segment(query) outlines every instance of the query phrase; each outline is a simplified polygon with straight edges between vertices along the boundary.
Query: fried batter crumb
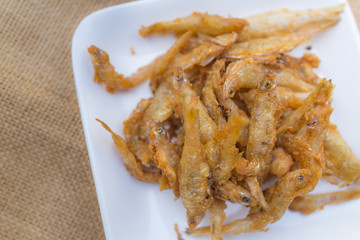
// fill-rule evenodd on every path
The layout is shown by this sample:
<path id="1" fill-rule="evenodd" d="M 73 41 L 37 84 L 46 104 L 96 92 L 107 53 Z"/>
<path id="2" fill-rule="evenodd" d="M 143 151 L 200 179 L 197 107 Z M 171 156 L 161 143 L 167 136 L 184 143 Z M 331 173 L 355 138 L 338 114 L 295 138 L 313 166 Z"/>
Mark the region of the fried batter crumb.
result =
<path id="1" fill-rule="evenodd" d="M 133 47 L 131 47 L 130 50 L 132 55 L 135 55 L 135 52 Z"/>

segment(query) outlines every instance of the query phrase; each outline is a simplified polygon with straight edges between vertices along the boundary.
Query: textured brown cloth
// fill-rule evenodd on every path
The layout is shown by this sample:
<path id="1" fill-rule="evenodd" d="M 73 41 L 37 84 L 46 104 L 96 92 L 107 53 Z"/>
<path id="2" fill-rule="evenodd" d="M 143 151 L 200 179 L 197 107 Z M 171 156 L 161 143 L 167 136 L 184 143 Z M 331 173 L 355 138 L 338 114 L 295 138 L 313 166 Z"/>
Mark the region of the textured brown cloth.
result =
<path id="1" fill-rule="evenodd" d="M 83 18 L 96 10 L 126 1 L 66 0 L 0 0 L 0 133 L 0 239 L 105 239 L 81 122 L 72 71 L 71 54 L 71 42 L 74 31 Z"/>
<path id="2" fill-rule="evenodd" d="M 83 133 L 73 79 L 71 61 L 71 42 L 73 33 L 82 19 L 93 11 L 126 1 L 117 0 L 79 0 L 73 1 L 47 0 L 0 0 L 0 153 L 0 239 L 105 239 Z M 360 0 L 352 0 L 353 10 L 360 23 Z"/>

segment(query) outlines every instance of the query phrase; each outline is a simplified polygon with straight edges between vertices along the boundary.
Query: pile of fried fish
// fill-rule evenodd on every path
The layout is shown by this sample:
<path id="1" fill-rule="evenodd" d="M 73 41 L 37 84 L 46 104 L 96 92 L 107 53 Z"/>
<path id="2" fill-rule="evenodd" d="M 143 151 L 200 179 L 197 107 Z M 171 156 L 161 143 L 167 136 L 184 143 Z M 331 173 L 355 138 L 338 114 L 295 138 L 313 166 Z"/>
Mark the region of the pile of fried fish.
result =
<path id="1" fill-rule="evenodd" d="M 291 56 L 286 53 L 309 40 L 312 35 L 334 26 L 339 21 L 344 5 L 313 10 L 292 11 L 284 9 L 264 13 L 241 19 L 196 12 L 187 17 L 142 27 L 139 33 L 144 37 L 154 34 L 164 34 L 171 33 L 178 37 L 173 46 L 165 53 L 129 77 L 118 74 L 110 63 L 108 54 L 95 46 L 88 48 L 95 70 L 95 81 L 104 85 L 109 92 L 127 90 L 149 79 L 153 97 L 140 101 L 128 120 L 124 122 L 124 139 L 115 133 L 102 121 L 98 120 L 111 134 L 128 172 L 139 181 L 159 183 L 160 190 L 171 189 L 176 199 L 180 197 L 186 210 L 188 225 L 187 233 L 193 236 L 211 235 L 211 239 L 222 239 L 221 234 L 243 234 L 267 230 L 268 225 L 280 219 L 288 209 L 308 214 L 321 209 L 328 204 L 340 203 L 360 196 L 360 189 L 355 183 L 360 176 L 360 162 L 340 134 L 336 126 L 328 121 L 333 110 L 331 106 L 333 85 L 331 81 L 320 77 L 312 70 L 321 63 L 315 54 L 307 52 L 300 59 Z M 224 224 L 226 201 L 250 207 L 247 217 Z M 327 194 L 309 195 L 321 178 L 340 187 L 352 185 L 344 190 Z M 210 227 L 196 228 L 205 216 L 205 211 L 209 211 Z M 266 189 L 262 189 L 264 183 L 271 180 L 275 183 Z"/>

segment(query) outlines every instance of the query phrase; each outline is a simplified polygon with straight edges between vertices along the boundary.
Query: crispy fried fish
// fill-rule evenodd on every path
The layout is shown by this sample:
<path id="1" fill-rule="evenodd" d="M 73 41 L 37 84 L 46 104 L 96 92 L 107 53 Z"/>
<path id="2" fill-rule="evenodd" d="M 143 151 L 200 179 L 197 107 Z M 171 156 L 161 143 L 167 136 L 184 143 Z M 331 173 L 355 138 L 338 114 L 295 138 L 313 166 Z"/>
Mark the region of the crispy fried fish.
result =
<path id="1" fill-rule="evenodd" d="M 279 54 L 291 51 L 293 49 L 297 46 L 309 40 L 312 35 L 330 27 L 337 23 L 339 19 L 331 20 L 326 22 L 322 22 L 315 25 L 311 25 L 296 32 L 277 36 L 270 36 L 265 38 L 261 38 L 253 39 L 243 42 L 233 44 L 228 50 L 224 52 L 224 57 L 231 59 L 236 59 L 251 58 L 259 60 L 272 62 L 277 58 Z"/>
<path id="2" fill-rule="evenodd" d="M 139 31 L 140 35 L 144 37 L 148 36 L 152 34 L 158 34 L 173 33 L 180 34 L 195 28 L 197 32 L 215 36 L 227 33 L 236 32 L 240 32 L 248 24 L 246 20 L 237 18 L 224 18 L 217 15 L 213 15 L 205 13 L 194 12 L 189 16 L 182 18 L 178 18 L 174 20 L 165 22 L 159 22 L 154 24 L 147 27 L 142 27 Z"/>
<path id="3" fill-rule="evenodd" d="M 159 57 L 149 64 L 143 67 L 139 68 L 137 72 L 128 77 L 125 76 L 116 72 L 114 66 L 109 62 L 109 58 L 108 53 L 93 45 L 88 48 L 88 52 L 90 53 L 92 62 L 95 70 L 94 81 L 98 83 L 102 83 L 106 86 L 106 90 L 112 94 L 115 90 L 127 90 L 138 85 L 146 80 L 151 77 L 152 72 L 154 67 L 159 63 L 161 58 Z"/>
<path id="4" fill-rule="evenodd" d="M 271 160 L 271 152 L 275 145 L 276 137 L 276 121 L 275 114 L 277 109 L 278 103 L 276 95 L 276 85 L 274 81 L 274 76 L 267 75 L 258 87 L 254 103 L 251 109 L 250 118 L 249 135 L 246 152 L 246 157 L 249 161 L 256 160 L 260 160 L 261 172 L 258 181 L 263 182 L 269 171 L 269 167 Z"/>
<path id="5" fill-rule="evenodd" d="M 328 193 L 321 194 L 307 195 L 302 197 L 298 197 L 294 199 L 294 200 L 289 207 L 290 210 L 300 212 L 304 214 L 310 214 L 316 211 L 322 210 L 326 205 L 334 204 L 338 204 L 355 199 L 360 198 L 360 190 L 359 186 L 356 187 L 347 189 L 347 190 Z"/>
<path id="6" fill-rule="evenodd" d="M 161 127 L 157 128 L 154 128 L 150 135 L 150 142 L 149 147 L 154 153 L 154 161 L 157 166 L 162 172 L 162 173 L 167 179 L 170 186 L 173 190 L 175 196 L 177 199 L 180 195 L 179 191 L 178 174 L 178 166 L 180 159 L 176 152 L 174 143 L 170 142 L 165 129 Z"/>
<path id="7" fill-rule="evenodd" d="M 192 229 L 196 227 L 204 217 L 206 210 L 210 207 L 212 200 L 208 179 L 210 176 L 210 170 L 209 166 L 205 160 L 204 147 L 200 140 L 199 110 L 190 103 L 188 104 L 184 104 L 185 120 L 184 118 L 185 134 L 185 142 L 179 166 L 178 172 L 180 196 L 187 211 L 187 219 L 189 228 Z"/>
<path id="8" fill-rule="evenodd" d="M 326 166 L 333 171 L 336 177 L 349 183 L 353 182 L 360 178 L 360 159 L 354 154 L 341 135 L 335 124 L 330 124 L 328 129 L 326 135 L 324 143 L 325 150 L 324 151 L 325 156 Z"/>
<path id="9" fill-rule="evenodd" d="M 140 164 L 135 157 L 131 152 L 129 149 L 125 140 L 111 130 L 105 123 L 98 119 L 96 119 L 107 131 L 111 133 L 112 137 L 117 148 L 124 162 L 124 164 L 127 170 L 132 176 L 141 181 L 148 182 L 158 182 L 159 178 L 159 174 L 152 172 L 145 172 Z"/>
<path id="10" fill-rule="evenodd" d="M 191 69 L 196 65 L 204 66 L 208 65 L 211 61 L 224 52 L 224 50 L 235 42 L 237 38 L 237 33 L 227 33 L 229 34 L 220 35 L 209 41 L 207 41 L 197 47 L 188 53 L 182 55 L 178 58 L 173 66 L 174 69 L 178 68 L 182 68 L 183 70 L 187 70 Z"/>
<path id="11" fill-rule="evenodd" d="M 301 10 L 295 11 L 297 10 L 280 9 L 258 14 L 244 18 L 250 23 L 243 30 L 238 39 L 242 41 L 246 40 L 286 34 L 298 31 L 299 30 L 310 25 L 326 22 L 334 20 L 338 20 L 340 13 L 344 11 L 345 3 L 340 5 L 326 8 L 317 9 Z"/>
<path id="12" fill-rule="evenodd" d="M 266 192 L 266 198 L 269 204 L 269 208 L 268 211 L 259 211 L 249 214 L 246 218 L 233 221 L 222 226 L 222 234 L 235 234 L 233 235 L 265 231 L 268 231 L 264 228 L 269 224 L 278 221 L 282 217 L 295 196 L 302 195 L 311 177 L 311 172 L 307 169 L 299 169 L 288 173 Z M 210 235 L 210 227 L 201 228 L 187 231 L 189 235 L 194 236 Z"/>

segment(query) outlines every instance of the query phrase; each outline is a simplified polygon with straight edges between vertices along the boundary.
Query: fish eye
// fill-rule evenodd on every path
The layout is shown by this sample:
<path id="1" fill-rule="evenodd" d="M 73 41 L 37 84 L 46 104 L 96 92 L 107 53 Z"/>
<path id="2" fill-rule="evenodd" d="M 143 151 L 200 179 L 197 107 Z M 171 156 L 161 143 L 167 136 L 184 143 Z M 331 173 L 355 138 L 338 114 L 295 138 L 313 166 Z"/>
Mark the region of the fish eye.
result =
<path id="1" fill-rule="evenodd" d="M 265 87 L 269 89 L 270 88 L 272 87 L 272 82 L 268 81 L 265 82 Z"/>

